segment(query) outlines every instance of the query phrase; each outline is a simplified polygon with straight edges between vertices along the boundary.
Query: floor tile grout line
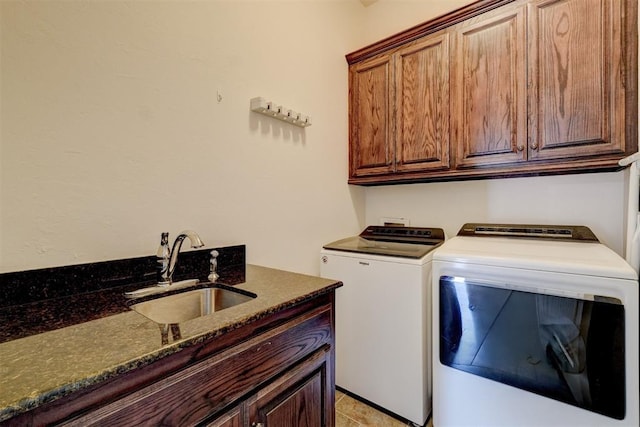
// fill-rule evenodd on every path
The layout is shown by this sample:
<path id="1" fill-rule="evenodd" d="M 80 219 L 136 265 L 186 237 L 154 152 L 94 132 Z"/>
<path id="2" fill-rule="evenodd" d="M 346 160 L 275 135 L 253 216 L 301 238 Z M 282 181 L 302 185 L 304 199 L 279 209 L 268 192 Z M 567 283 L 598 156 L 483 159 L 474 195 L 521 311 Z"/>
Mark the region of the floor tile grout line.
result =
<path id="1" fill-rule="evenodd" d="M 348 415 L 343 412 L 339 411 L 336 411 L 336 413 L 338 413 L 345 417 L 354 422 L 359 426 L 363 425 L 357 420 Z"/>

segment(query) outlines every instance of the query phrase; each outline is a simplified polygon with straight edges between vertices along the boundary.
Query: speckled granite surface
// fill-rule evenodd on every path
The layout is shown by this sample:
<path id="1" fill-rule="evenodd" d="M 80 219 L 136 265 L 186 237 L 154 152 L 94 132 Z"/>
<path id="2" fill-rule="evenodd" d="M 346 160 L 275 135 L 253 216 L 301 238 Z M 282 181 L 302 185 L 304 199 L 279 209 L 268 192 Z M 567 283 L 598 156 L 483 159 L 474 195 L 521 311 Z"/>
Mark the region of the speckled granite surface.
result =
<path id="1" fill-rule="evenodd" d="M 155 284 L 155 256 L 135 258 L 0 274 L 0 343 L 123 312 L 128 310 L 123 296 L 124 292 Z M 244 282 L 246 250 L 244 245 L 215 248 L 219 253 L 219 281 L 231 285 Z M 194 277 L 206 282 L 209 271 L 209 249 L 181 253 L 174 275 L 176 281 Z"/>
<path id="2" fill-rule="evenodd" d="M 162 346 L 159 325 L 133 311 L 110 313 L 95 319 L 54 330 L 0 343 L 0 422 L 20 413 L 78 390 L 148 364 L 187 347 L 215 337 L 262 317 L 332 290 L 341 285 L 336 281 L 257 266 L 247 265 L 245 281 L 234 286 L 256 294 L 257 298 L 230 308 L 180 324 L 181 339 Z M 75 306 L 68 306 L 68 310 L 75 310 Z"/>

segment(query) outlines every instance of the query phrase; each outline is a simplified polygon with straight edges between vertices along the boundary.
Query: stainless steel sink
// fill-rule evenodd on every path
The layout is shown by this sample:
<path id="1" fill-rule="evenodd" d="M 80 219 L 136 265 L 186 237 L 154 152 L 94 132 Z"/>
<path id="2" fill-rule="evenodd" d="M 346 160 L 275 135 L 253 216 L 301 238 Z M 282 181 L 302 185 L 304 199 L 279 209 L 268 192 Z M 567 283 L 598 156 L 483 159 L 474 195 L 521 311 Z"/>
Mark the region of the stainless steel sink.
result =
<path id="1" fill-rule="evenodd" d="M 254 299 L 256 295 L 245 291 L 241 291 L 227 286 L 217 285 L 211 285 L 193 290 L 186 290 L 182 292 L 152 299 L 130 305 L 131 309 L 159 324 L 177 324 L 211 314 L 219 311 Z"/>

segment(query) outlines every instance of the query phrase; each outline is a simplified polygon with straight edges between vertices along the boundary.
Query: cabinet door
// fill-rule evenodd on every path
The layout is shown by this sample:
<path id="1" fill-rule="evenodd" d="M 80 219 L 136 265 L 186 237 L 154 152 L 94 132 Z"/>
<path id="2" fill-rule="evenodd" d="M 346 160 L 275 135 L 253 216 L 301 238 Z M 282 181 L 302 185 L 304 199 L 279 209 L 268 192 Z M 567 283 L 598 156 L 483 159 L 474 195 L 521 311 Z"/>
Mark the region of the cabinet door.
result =
<path id="1" fill-rule="evenodd" d="M 530 33 L 529 62 L 530 158 L 537 159 L 569 158 L 604 154 L 623 153 L 625 149 L 624 126 L 625 97 L 621 74 L 621 26 L 612 24 L 622 22 L 624 1 L 598 0 L 545 0 L 532 2 L 529 6 Z"/>
<path id="2" fill-rule="evenodd" d="M 393 171 L 395 154 L 394 146 L 392 108 L 393 72 L 392 59 L 391 55 L 383 55 L 350 67 L 350 177 L 356 177 L 389 173 Z"/>
<path id="3" fill-rule="evenodd" d="M 428 37 L 397 52 L 396 59 L 396 167 L 397 172 L 442 169 L 449 167 L 449 102 L 448 33 Z"/>
<path id="4" fill-rule="evenodd" d="M 215 420 L 207 422 L 205 425 L 207 427 L 243 427 L 245 424 L 244 419 L 244 410 L 245 406 L 244 404 L 240 404 L 227 412 L 223 415 L 216 418 Z"/>
<path id="5" fill-rule="evenodd" d="M 452 143 L 456 148 L 456 167 L 463 168 L 527 161 L 526 145 L 526 60 L 525 53 L 526 43 L 524 6 L 518 6 L 505 9 L 469 20 L 456 27 L 454 53 L 452 57 Z"/>
<path id="6" fill-rule="evenodd" d="M 334 427 L 335 417 L 332 403 L 334 396 L 331 377 L 335 376 L 331 365 L 330 350 L 328 347 L 317 352 L 303 363 L 294 368 L 262 390 L 248 402 L 251 425 L 265 427 Z"/>

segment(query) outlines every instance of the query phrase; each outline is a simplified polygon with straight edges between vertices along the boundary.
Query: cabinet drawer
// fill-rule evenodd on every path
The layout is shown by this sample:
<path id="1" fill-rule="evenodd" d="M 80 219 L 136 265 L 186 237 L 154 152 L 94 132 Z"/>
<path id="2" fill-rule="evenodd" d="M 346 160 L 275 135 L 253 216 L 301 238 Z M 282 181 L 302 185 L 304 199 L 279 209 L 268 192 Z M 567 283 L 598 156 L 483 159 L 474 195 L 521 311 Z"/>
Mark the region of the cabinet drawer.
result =
<path id="1" fill-rule="evenodd" d="M 99 424 L 112 426 L 141 424 L 148 425 L 191 425 L 224 408 L 237 399 L 246 394 L 326 344 L 332 345 L 332 314 L 330 306 L 323 306 L 209 358 L 100 408 L 69 421 L 66 425 L 83 426 Z"/>

